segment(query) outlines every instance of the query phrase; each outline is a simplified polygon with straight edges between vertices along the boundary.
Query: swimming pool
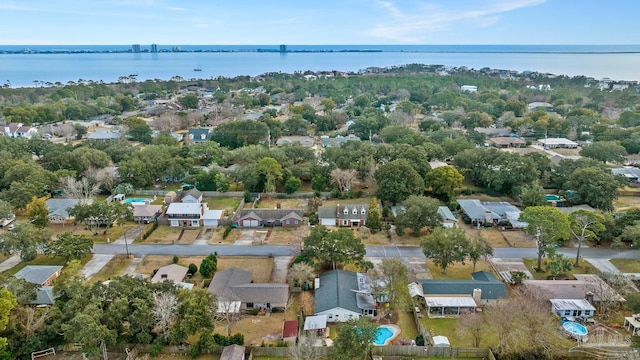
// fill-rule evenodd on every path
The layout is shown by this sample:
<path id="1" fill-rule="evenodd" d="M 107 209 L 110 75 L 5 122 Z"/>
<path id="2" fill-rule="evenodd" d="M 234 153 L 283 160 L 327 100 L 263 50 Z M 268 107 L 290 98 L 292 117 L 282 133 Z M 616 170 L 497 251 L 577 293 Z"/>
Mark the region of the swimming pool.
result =
<path id="1" fill-rule="evenodd" d="M 123 199 L 123 203 L 128 204 L 134 204 L 139 203 L 141 204 L 146 202 L 147 201 L 152 202 L 152 199 L 146 198 L 128 198 L 124 200 Z"/>
<path id="2" fill-rule="evenodd" d="M 583 336 L 587 335 L 588 331 L 586 327 L 580 324 L 575 322 L 571 322 L 567 321 L 568 322 L 564 322 L 562 326 L 563 326 L 564 330 L 575 336 Z"/>
<path id="3" fill-rule="evenodd" d="M 388 344 L 400 334 L 400 330 L 397 326 L 393 325 L 380 325 L 376 330 L 375 334 L 374 345 L 379 346 L 390 345 Z"/>
<path id="4" fill-rule="evenodd" d="M 559 196 L 555 195 L 544 195 L 545 199 L 545 200 L 550 201 L 559 201 L 562 199 Z"/>

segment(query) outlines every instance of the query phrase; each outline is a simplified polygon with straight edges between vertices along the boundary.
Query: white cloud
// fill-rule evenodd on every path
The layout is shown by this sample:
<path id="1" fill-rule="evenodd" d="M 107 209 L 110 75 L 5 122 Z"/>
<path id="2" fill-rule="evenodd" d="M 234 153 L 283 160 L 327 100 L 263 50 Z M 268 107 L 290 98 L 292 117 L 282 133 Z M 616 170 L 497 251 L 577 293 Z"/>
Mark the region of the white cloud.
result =
<path id="1" fill-rule="evenodd" d="M 389 15 L 386 19 L 366 32 L 369 35 L 381 39 L 410 43 L 423 42 L 432 35 L 449 29 L 455 25 L 464 22 L 475 24 L 480 27 L 488 27 L 496 24 L 501 14 L 519 9 L 535 6 L 543 3 L 547 0 L 497 0 L 489 2 L 471 2 L 471 6 L 465 10 L 456 10 L 425 4 L 421 7 L 416 9 L 403 9 L 390 1 L 378 1 L 377 5 Z"/>

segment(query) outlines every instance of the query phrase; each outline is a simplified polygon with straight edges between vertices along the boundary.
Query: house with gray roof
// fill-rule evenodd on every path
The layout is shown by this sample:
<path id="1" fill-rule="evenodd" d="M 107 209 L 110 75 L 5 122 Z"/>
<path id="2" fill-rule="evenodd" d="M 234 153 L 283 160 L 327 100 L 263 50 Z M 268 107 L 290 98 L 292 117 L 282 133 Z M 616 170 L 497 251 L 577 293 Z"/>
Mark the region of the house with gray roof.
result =
<path id="1" fill-rule="evenodd" d="M 218 297 L 219 301 L 226 303 L 241 302 L 240 309 L 262 309 L 285 308 L 289 297 L 289 288 L 288 284 L 280 283 L 252 283 L 252 272 L 236 268 L 231 268 L 216 272 L 207 290 Z"/>
<path id="2" fill-rule="evenodd" d="M 41 286 L 49 286 L 54 284 L 55 280 L 61 275 L 62 266 L 29 265 L 28 265 L 16 273 L 14 276 L 19 279 L 23 279 L 31 283 L 37 284 Z"/>
<path id="3" fill-rule="evenodd" d="M 187 137 L 186 137 L 185 141 L 187 144 L 191 144 L 204 142 L 209 140 L 210 136 L 210 129 L 206 127 L 202 128 L 192 128 L 188 129 Z"/>
<path id="4" fill-rule="evenodd" d="M 321 138 L 322 146 L 326 148 L 327 147 L 339 147 L 343 145 L 345 143 L 349 141 L 360 141 L 362 140 L 358 137 L 352 134 L 349 135 L 345 137 L 341 136 L 333 137 L 326 136 L 321 136 Z"/>
<path id="5" fill-rule="evenodd" d="M 293 209 L 242 209 L 236 213 L 233 223 L 240 227 L 273 227 L 277 226 L 288 227 L 297 227 L 303 224 L 303 210 Z"/>
<path id="6" fill-rule="evenodd" d="M 351 319 L 356 319 L 362 316 L 377 316 L 377 311 L 376 302 L 370 290 L 366 285 L 367 280 L 365 275 L 357 273 L 340 270 L 333 270 L 325 273 L 320 274 L 316 281 L 315 295 L 314 300 L 314 315 L 327 315 L 327 322 L 345 322 Z"/>
<path id="7" fill-rule="evenodd" d="M 111 142 L 120 140 L 122 138 L 122 134 L 119 130 L 115 129 L 109 129 L 107 130 L 103 129 L 99 129 L 94 132 L 88 134 L 86 139 L 91 140 L 105 142 Z"/>
<path id="8" fill-rule="evenodd" d="M 49 222 L 53 224 L 60 224 L 67 223 L 73 220 L 73 217 L 69 215 L 69 210 L 84 201 L 80 199 L 51 198 L 46 200 L 46 205 L 48 210 L 48 214 Z"/>
<path id="9" fill-rule="evenodd" d="M 243 346 L 237 345 L 233 344 L 235 345 L 229 345 L 224 347 L 222 352 L 221 355 L 220 360 L 245 360 L 245 347 Z"/>
<path id="10" fill-rule="evenodd" d="M 323 206 L 319 207 L 317 212 L 318 218 L 320 224 L 326 226 L 356 227 L 365 226 L 366 224 L 366 219 L 369 209 L 369 204 L 346 204 L 342 205 L 338 204 L 335 206 Z"/>
<path id="11" fill-rule="evenodd" d="M 636 183 L 640 182 L 640 168 L 639 168 L 632 166 L 623 166 L 625 167 L 611 169 L 612 173 L 615 175 L 619 175 L 623 176 L 631 183 Z"/>
<path id="12" fill-rule="evenodd" d="M 203 193 L 195 188 L 193 188 L 182 194 L 181 201 L 183 203 L 201 203 L 203 199 Z"/>
<path id="13" fill-rule="evenodd" d="M 457 216 L 455 216 L 447 206 L 439 206 L 437 211 L 440 216 L 442 220 L 441 221 L 442 226 L 447 228 L 451 228 L 455 227 L 456 224 L 458 220 L 457 221 Z"/>
<path id="14" fill-rule="evenodd" d="M 491 223 L 497 226 L 502 226 L 514 228 L 523 228 L 527 226 L 527 223 L 519 221 L 519 217 L 521 212 L 517 207 L 507 202 L 486 202 L 475 199 L 458 199 L 457 202 L 463 214 L 469 219 L 472 224 L 480 224 Z"/>

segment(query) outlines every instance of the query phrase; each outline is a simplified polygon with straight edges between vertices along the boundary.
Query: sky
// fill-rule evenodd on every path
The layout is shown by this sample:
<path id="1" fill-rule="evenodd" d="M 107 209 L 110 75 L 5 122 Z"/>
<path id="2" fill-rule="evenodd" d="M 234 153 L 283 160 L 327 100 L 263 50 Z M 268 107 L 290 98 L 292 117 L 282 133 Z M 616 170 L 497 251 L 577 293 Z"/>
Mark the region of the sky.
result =
<path id="1" fill-rule="evenodd" d="M 526 44 L 638 44 L 636 18 L 640 8 L 640 1 L 633 0 L 342 0 L 0 0 L 0 45 L 94 45 L 135 44 L 232 45 L 269 45 L 273 44 L 336 45 L 360 44 L 365 45 Z"/>

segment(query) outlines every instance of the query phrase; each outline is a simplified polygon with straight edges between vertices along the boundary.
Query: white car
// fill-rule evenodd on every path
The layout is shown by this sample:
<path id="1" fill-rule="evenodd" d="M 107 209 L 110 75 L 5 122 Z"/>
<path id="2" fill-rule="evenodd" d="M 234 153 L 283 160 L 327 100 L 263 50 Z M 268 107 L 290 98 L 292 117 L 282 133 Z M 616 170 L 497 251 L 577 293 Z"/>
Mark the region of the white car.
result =
<path id="1" fill-rule="evenodd" d="M 11 224 L 7 226 L 7 230 L 10 231 L 14 230 L 15 226 L 14 224 Z"/>

